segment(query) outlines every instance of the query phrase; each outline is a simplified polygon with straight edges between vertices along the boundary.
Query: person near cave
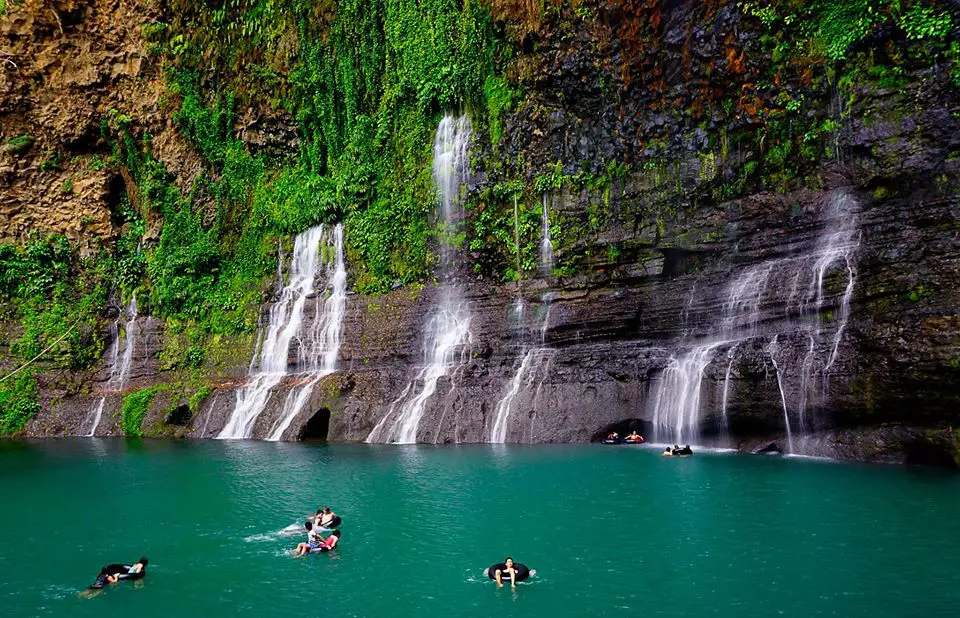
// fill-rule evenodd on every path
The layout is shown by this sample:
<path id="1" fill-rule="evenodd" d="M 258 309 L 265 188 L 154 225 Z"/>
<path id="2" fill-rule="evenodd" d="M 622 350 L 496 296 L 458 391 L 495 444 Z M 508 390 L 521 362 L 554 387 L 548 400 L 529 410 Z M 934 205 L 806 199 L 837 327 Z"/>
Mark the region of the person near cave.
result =
<path id="1" fill-rule="evenodd" d="M 634 430 L 624 438 L 628 442 L 643 442 L 645 439 Z"/>

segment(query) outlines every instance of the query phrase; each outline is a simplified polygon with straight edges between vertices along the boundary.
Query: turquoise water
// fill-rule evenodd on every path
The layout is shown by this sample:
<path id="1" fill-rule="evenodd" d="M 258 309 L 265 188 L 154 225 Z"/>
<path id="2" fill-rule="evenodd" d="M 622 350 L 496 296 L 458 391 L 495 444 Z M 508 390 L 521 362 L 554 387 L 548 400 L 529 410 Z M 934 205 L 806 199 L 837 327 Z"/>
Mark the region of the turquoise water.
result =
<path id="1" fill-rule="evenodd" d="M 56 441 L 0 444 L 0 607 L 4 616 L 280 616 L 329 614 L 333 616 L 521 616 L 646 615 L 669 616 L 942 616 L 956 613 L 960 596 L 960 477 L 936 471 L 861 466 L 754 456 L 704 454 L 674 460 L 637 447 L 391 447 L 368 445 L 335 446 L 261 443 L 127 442 L 119 440 Z M 286 553 L 300 538 L 275 534 L 325 502 L 343 515 L 343 540 L 337 553 L 292 560 Z M 143 585 L 120 584 L 91 599 L 78 595 L 104 563 L 133 561 L 143 552 L 152 560 Z M 538 575 L 516 589 L 497 590 L 481 571 L 508 554 L 538 570 Z"/>

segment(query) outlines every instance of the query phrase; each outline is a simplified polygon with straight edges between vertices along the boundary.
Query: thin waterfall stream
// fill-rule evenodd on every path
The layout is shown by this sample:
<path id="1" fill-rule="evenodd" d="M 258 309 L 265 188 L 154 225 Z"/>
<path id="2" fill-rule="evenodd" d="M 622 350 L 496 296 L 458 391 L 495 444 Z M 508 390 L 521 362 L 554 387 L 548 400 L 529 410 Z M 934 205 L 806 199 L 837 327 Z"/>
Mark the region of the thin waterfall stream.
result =
<path id="1" fill-rule="evenodd" d="M 110 340 L 107 355 L 110 373 L 106 386 L 106 393 L 101 396 L 97 404 L 92 407 L 88 417 L 92 417 L 91 428 L 86 435 L 90 437 L 94 437 L 102 419 L 102 415 L 106 401 L 107 393 L 121 393 L 130 375 L 134 357 L 134 352 L 138 337 L 138 307 L 135 294 L 133 294 L 130 301 L 123 311 L 124 316 L 120 316 L 109 326 Z M 120 346 L 119 325 L 121 317 L 126 317 L 124 328 L 124 351 L 118 365 L 119 350 Z"/>

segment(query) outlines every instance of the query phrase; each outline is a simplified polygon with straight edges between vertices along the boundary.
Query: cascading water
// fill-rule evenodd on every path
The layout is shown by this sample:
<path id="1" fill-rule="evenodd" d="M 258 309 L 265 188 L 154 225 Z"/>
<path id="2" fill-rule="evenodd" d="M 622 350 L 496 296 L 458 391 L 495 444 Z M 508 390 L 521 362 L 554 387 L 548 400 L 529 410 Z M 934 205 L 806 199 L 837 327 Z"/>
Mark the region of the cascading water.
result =
<path id="1" fill-rule="evenodd" d="M 119 332 L 120 316 L 110 326 L 110 343 L 107 354 L 110 373 L 106 386 L 107 392 L 118 392 L 122 391 L 130 375 L 134 357 L 134 352 L 138 336 L 138 309 L 135 293 L 124 310 L 126 319 L 124 329 L 124 352 L 119 364 L 118 360 L 120 343 Z M 95 435 L 101 421 L 107 395 L 105 393 L 93 407 L 88 416 L 92 418 L 91 428 L 86 435 L 90 437 Z"/>
<path id="2" fill-rule="evenodd" d="M 542 199 L 542 225 L 540 247 L 540 270 L 542 274 L 548 275 L 552 272 L 554 264 L 553 250 L 550 227 L 548 204 L 548 194 L 544 191 Z"/>
<path id="3" fill-rule="evenodd" d="M 452 368 L 466 360 L 467 346 L 472 342 L 469 311 L 455 280 L 457 269 L 456 252 L 451 240 L 457 233 L 463 215 L 458 198 L 461 184 L 468 171 L 468 153 L 471 137 L 471 128 L 468 116 L 454 117 L 448 115 L 440 122 L 434 142 L 433 178 L 439 193 L 439 202 L 443 225 L 441 241 L 441 280 L 440 301 L 425 326 L 423 366 L 367 437 L 366 442 L 416 443 L 421 420 L 426 410 L 427 403 L 436 391 L 439 379 L 449 373 Z"/>
<path id="4" fill-rule="evenodd" d="M 256 363 L 252 362 L 249 382 L 237 392 L 237 401 L 227 423 L 218 435 L 218 439 L 239 439 L 251 437 L 256 420 L 265 408 L 272 390 L 287 375 L 290 343 L 301 331 L 305 304 L 308 298 L 314 291 L 314 283 L 319 263 L 319 253 L 324 227 L 320 224 L 296 236 L 288 281 L 281 291 L 279 300 L 270 308 L 268 326 L 260 344 Z"/>
<path id="5" fill-rule="evenodd" d="M 306 383 L 298 388 L 292 388 L 288 394 L 281 413 L 267 438 L 271 441 L 278 441 L 303 408 L 320 379 L 335 372 L 342 338 L 342 325 L 346 307 L 346 293 L 347 275 L 344 258 L 343 237 L 343 226 L 339 224 L 333 228 L 333 262 L 329 279 L 326 288 L 329 295 L 323 300 L 317 295 L 314 325 L 305 341 L 301 341 L 300 350 L 300 365 L 307 368 L 304 377 Z M 325 245 L 331 244 L 325 237 L 321 242 Z"/>
<path id="6" fill-rule="evenodd" d="M 117 371 L 117 361 L 119 349 L 119 317 L 109 326 L 110 338 L 110 342 L 107 353 L 108 365 L 110 368 L 110 375 L 107 382 L 107 388 L 110 389 L 114 382 Z M 89 431 L 86 435 L 90 437 L 94 436 L 102 418 L 102 414 L 106 399 L 106 395 L 102 395 L 97 403 L 91 409 L 89 417 L 92 417 L 92 423 Z"/>
<path id="7" fill-rule="evenodd" d="M 857 202 L 849 193 L 838 192 L 832 195 L 823 217 L 823 231 L 810 249 L 797 255 L 768 261 L 748 268 L 732 279 L 722 302 L 710 305 L 707 310 L 721 309 L 715 336 L 692 344 L 684 354 L 673 356 L 660 379 L 653 402 L 653 418 L 656 441 L 679 443 L 696 442 L 700 434 L 701 395 L 704 373 L 720 349 L 727 348 L 727 364 L 723 382 L 721 421 L 721 434 L 726 432 L 730 380 L 739 343 L 749 338 L 773 336 L 767 352 L 776 370 L 789 447 L 792 452 L 794 429 L 791 425 L 788 389 L 785 381 L 788 375 L 784 359 L 774 357 L 780 349 L 777 339 L 779 334 L 795 331 L 804 332 L 809 342 L 803 361 L 799 365 L 800 396 L 797 411 L 796 427 L 802 434 L 807 427 L 806 412 L 818 366 L 824 381 L 835 363 L 849 317 L 856 277 L 855 256 L 860 240 L 857 223 Z M 827 298 L 826 283 L 829 273 L 839 263 L 846 275 L 846 285 L 839 299 L 832 335 L 827 343 L 822 317 L 826 308 L 837 301 Z M 774 306 L 785 307 L 787 317 L 778 324 L 769 319 Z M 684 339 L 689 331 L 686 317 L 694 300 L 692 295 L 684 319 Z"/>

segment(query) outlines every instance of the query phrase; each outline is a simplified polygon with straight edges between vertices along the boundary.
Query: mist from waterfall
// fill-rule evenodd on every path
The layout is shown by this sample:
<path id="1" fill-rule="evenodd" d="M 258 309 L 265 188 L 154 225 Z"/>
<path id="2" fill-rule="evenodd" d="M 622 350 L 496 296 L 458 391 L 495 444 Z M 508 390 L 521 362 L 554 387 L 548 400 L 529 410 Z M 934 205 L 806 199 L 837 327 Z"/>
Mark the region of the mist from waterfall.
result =
<path id="1" fill-rule="evenodd" d="M 458 117 L 447 115 L 440 122 L 434 140 L 432 174 L 439 196 L 438 202 L 442 226 L 440 245 L 441 260 L 439 301 L 428 317 L 424 330 L 423 365 L 418 372 L 367 437 L 366 442 L 416 443 L 421 422 L 428 403 L 436 391 L 439 380 L 450 373 L 453 368 L 467 360 L 468 346 L 472 341 L 469 309 L 455 278 L 459 267 L 454 239 L 459 231 L 463 215 L 459 197 L 461 185 L 469 173 L 468 153 L 472 134 L 469 119 L 466 115 Z"/>

